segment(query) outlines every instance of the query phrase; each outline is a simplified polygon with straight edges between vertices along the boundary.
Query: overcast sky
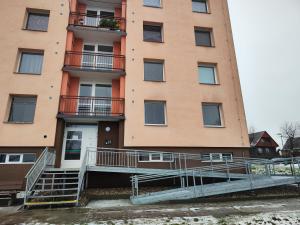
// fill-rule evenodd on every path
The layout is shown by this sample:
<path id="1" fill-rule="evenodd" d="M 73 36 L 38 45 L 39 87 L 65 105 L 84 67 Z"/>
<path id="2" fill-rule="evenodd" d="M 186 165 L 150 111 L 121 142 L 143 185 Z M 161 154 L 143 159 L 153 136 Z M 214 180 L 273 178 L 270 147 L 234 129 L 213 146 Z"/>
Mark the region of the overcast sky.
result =
<path id="1" fill-rule="evenodd" d="M 247 119 L 248 127 L 252 126 L 256 128 L 256 131 L 267 130 L 276 140 L 281 145 L 280 139 L 277 135 L 280 131 L 281 125 L 286 121 L 300 121 L 300 0 L 228 0 L 229 4 L 232 25 L 241 83 Z"/>

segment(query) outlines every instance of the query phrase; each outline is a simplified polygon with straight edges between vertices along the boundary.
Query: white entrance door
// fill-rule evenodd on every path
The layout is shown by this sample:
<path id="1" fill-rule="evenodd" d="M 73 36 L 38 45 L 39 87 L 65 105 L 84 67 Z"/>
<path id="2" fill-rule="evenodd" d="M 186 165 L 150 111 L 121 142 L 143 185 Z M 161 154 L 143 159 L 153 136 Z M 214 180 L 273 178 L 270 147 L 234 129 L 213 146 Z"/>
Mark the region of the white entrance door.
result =
<path id="1" fill-rule="evenodd" d="M 98 129 L 97 125 L 70 125 L 65 128 L 64 140 L 62 152 L 61 168 L 80 168 L 84 156 L 88 147 L 95 148 L 97 147 L 97 139 Z"/>

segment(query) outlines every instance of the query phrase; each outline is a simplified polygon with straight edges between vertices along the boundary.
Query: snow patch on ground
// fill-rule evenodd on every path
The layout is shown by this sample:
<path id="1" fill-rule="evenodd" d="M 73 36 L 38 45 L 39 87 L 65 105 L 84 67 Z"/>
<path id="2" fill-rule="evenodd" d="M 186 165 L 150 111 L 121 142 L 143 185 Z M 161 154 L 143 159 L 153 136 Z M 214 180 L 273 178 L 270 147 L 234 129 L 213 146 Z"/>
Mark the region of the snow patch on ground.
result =
<path id="1" fill-rule="evenodd" d="M 88 208 L 94 209 L 109 208 L 122 207 L 126 207 L 133 206 L 129 199 L 122 199 L 118 200 L 97 200 L 89 202 L 87 206 L 85 207 Z"/>
<path id="2" fill-rule="evenodd" d="M 296 211 L 284 211 L 280 212 L 264 213 L 248 216 L 239 215 L 235 216 L 231 216 L 223 218 L 216 218 L 212 216 L 188 217 L 176 217 L 170 218 L 166 217 L 160 218 L 143 218 L 123 220 L 100 221 L 87 223 L 84 225 L 293 225 L 300 224 L 300 210 Z M 23 224 L 24 225 L 53 225 L 55 224 L 44 223 L 40 223 L 33 221 L 31 223 Z"/>

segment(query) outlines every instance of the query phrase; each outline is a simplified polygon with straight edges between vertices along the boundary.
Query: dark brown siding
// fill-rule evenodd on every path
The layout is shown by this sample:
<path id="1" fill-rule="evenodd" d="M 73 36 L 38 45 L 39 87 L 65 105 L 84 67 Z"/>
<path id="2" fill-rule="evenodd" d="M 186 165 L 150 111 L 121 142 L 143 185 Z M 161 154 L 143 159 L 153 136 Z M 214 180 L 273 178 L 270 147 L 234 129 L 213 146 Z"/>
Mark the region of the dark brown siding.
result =
<path id="1" fill-rule="evenodd" d="M 56 159 L 55 163 L 55 167 L 60 167 L 61 163 L 62 151 L 63 142 L 64 134 L 65 124 L 64 120 L 60 119 L 58 119 L 57 122 L 56 130 L 55 143 Z"/>
<path id="2" fill-rule="evenodd" d="M 25 183 L 24 178 L 27 173 L 32 166 L 34 164 L 0 164 L 0 190 L 23 190 L 25 187 Z M 36 153 L 37 157 L 38 158 L 44 148 L 42 147 L 0 147 L 0 152 L 3 153 Z"/>
<path id="3" fill-rule="evenodd" d="M 119 124 L 115 122 L 99 122 L 98 129 L 98 147 L 111 148 L 118 148 L 119 146 Z M 106 127 L 110 127 L 111 128 L 110 132 L 106 132 Z"/>

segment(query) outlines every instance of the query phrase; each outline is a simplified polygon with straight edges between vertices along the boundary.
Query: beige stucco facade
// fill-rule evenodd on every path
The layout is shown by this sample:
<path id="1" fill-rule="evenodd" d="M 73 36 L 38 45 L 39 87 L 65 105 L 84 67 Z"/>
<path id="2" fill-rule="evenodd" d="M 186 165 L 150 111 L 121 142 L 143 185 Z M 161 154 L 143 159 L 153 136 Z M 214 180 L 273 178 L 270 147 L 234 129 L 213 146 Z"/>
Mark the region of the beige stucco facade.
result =
<path id="1" fill-rule="evenodd" d="M 143 7 L 143 1 L 137 0 L 129 0 L 127 4 L 126 78 L 125 136 L 124 141 L 124 146 L 163 146 L 186 147 L 249 147 L 245 116 L 240 85 L 226 0 L 209 0 L 211 14 L 196 13 L 192 12 L 192 1 L 180 0 L 162 0 L 162 8 Z M 144 126 L 144 100 L 161 100 L 166 101 L 166 112 L 167 126 Z M 203 102 L 222 103 L 222 113 L 224 128 L 210 128 L 204 127 L 201 106 Z M 143 63 L 144 59 L 159 59 L 164 60 L 165 82 L 144 82 L 144 70 Z M 203 85 L 198 82 L 198 63 L 212 63 L 217 64 L 217 74 L 220 85 Z M 143 42 L 143 22 L 163 23 L 163 43 Z M 215 47 L 200 47 L 195 45 L 194 27 L 212 28 Z"/>
<path id="2" fill-rule="evenodd" d="M 61 70 L 63 66 L 67 32 L 66 27 L 68 22 L 69 10 L 69 0 L 54 0 L 50 1 L 32 0 L 11 0 L 4 3 L 0 8 L 0 12 L 2 16 L 0 23 L 1 30 L 0 39 L 0 107 L 0 146 L 54 146 L 55 133 L 56 129 L 56 118 L 60 94 L 62 74 Z M 7 119 L 10 107 L 9 95 L 37 95 L 37 102 L 33 124 L 18 124 L 8 123 Z M 18 59 L 18 49 L 31 49 L 44 51 L 44 57 L 41 75 L 35 75 L 19 74 L 15 73 L 17 69 Z M 23 29 L 25 21 L 27 8 L 46 10 L 50 10 L 49 24 L 47 32 L 28 31 Z"/>

